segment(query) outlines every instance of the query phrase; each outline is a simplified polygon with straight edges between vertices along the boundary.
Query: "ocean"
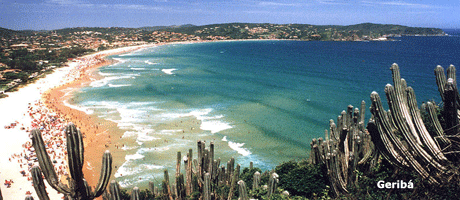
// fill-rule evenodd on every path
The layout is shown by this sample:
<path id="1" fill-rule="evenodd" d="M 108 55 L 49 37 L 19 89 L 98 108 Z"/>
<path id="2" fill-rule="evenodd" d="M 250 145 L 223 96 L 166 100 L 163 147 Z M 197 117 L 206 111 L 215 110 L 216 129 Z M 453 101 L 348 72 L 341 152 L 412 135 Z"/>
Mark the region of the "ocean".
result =
<path id="1" fill-rule="evenodd" d="M 324 136 L 324 130 L 329 129 L 329 119 L 335 119 L 349 104 L 359 107 L 362 100 L 367 102 L 366 108 L 370 107 L 369 98 L 372 91 L 377 91 L 385 100 L 384 85 L 392 83 L 390 67 L 394 62 L 400 66 L 402 76 L 415 91 L 419 105 L 426 100 L 440 101 L 434 76 L 434 69 L 438 64 L 446 68 L 451 64 L 460 67 L 460 30 L 445 30 L 452 36 L 444 37 L 395 37 L 394 41 L 374 42 L 271 41 L 235 41 L 165 45 L 109 57 L 119 62 L 97 69 L 101 78 L 76 92 L 71 102 L 75 106 L 91 115 L 116 122 L 123 135 L 120 141 L 126 154 L 124 164 L 116 168 L 115 177 L 123 187 L 147 187 L 149 180 L 160 185 L 164 168 L 174 174 L 177 152 L 181 151 L 183 157 L 191 147 L 196 153 L 196 141 L 205 140 L 208 147 L 212 140 L 215 145 L 215 158 L 220 157 L 223 164 L 232 157 L 244 168 L 253 162 L 254 166 L 268 171 L 284 161 L 306 159 L 309 154 L 311 139 Z M 368 119 L 371 114 L 366 110 Z"/>

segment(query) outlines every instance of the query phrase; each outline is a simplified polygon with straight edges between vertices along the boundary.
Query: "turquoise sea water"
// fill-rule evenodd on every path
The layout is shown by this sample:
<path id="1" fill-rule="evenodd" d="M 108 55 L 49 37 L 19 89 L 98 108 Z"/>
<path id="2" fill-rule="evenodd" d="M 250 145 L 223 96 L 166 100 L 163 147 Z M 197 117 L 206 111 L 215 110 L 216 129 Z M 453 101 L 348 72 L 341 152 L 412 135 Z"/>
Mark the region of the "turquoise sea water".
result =
<path id="1" fill-rule="evenodd" d="M 431 99 L 440 102 L 433 70 L 438 64 L 446 68 L 451 64 L 460 67 L 460 36 L 446 37 L 402 37 L 386 42 L 315 42 L 293 41 L 247 41 L 165 45 L 110 57 L 120 62 L 113 65 L 99 68 L 99 73 L 103 78 L 82 89 L 73 98 L 74 103 L 92 115 L 117 122 L 123 133 L 121 143 L 125 144 L 126 162 L 118 167 L 115 177 L 125 187 L 139 186 L 144 188 L 150 180 L 160 184 L 163 170 L 167 168 L 171 173 L 175 171 L 176 152 L 181 151 L 184 156 L 190 147 L 196 152 L 196 140 L 215 141 L 216 157 L 221 157 L 223 163 L 233 156 L 242 167 L 247 167 L 251 161 L 258 167 L 267 170 L 284 161 L 307 158 L 312 138 L 324 137 L 324 130 L 329 128 L 329 119 L 335 119 L 350 104 L 358 107 L 362 100 L 369 102 L 370 93 L 375 90 L 384 98 L 384 86 L 391 81 L 390 64 L 399 63 L 402 76 L 415 90 L 419 103 Z"/>

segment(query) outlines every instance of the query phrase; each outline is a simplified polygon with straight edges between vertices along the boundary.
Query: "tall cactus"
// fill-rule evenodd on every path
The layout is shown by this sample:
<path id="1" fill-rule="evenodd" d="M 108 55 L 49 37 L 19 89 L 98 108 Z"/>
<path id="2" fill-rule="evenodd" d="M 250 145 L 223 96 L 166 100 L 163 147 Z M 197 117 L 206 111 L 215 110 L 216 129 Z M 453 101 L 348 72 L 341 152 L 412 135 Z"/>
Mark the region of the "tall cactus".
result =
<path id="1" fill-rule="evenodd" d="M 84 146 L 81 132 L 75 127 L 75 125 L 71 123 L 66 127 L 65 134 L 66 134 L 68 159 L 69 170 L 71 177 L 69 184 L 70 186 L 64 184 L 60 182 L 50 158 L 46 151 L 46 147 L 44 143 L 43 139 L 39 130 L 32 130 L 32 140 L 35 151 L 36 149 L 37 156 L 41 170 L 47 181 L 52 188 L 63 194 L 68 198 L 74 200 L 79 200 L 83 199 L 88 200 L 93 199 L 102 195 L 109 181 L 112 168 L 112 157 L 109 151 L 105 152 L 102 159 L 102 165 L 101 174 L 97 186 L 93 192 L 84 178 L 82 170 L 84 162 Z M 38 193 L 43 193 L 43 191 L 35 191 Z"/>
<path id="2" fill-rule="evenodd" d="M 253 188 L 252 186 L 253 190 L 260 188 L 259 187 L 259 185 L 261 180 L 261 176 L 260 172 L 256 171 L 254 174 L 253 179 Z"/>
<path id="3" fill-rule="evenodd" d="M 210 173 L 206 173 L 204 176 L 204 180 L 203 195 L 203 200 L 211 200 L 211 177 Z"/>
<path id="4" fill-rule="evenodd" d="M 130 200 L 140 200 L 139 188 L 138 187 L 134 187 L 131 194 Z"/>
<path id="5" fill-rule="evenodd" d="M 239 200 L 249 200 L 248 195 L 248 194 L 245 182 L 243 180 L 239 180 L 241 181 L 238 181 L 239 189 Z"/>
<path id="6" fill-rule="evenodd" d="M 274 173 L 273 172 L 270 176 L 268 186 L 268 191 L 267 196 L 269 200 L 270 198 L 274 193 L 276 191 L 277 185 L 279 181 L 278 176 L 279 178 L 278 174 Z"/>

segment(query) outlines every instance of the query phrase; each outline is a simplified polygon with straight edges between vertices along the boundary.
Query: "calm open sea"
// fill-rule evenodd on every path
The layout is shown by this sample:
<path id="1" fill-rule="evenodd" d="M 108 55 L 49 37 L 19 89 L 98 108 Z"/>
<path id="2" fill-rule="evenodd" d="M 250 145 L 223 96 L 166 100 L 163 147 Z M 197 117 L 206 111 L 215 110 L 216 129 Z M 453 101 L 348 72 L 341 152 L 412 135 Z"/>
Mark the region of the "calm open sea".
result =
<path id="1" fill-rule="evenodd" d="M 324 130 L 328 129 L 329 119 L 335 119 L 350 104 L 358 107 L 362 100 L 369 102 L 370 92 L 377 91 L 384 97 L 383 87 L 392 81 L 390 67 L 394 62 L 400 65 L 402 75 L 415 90 L 419 103 L 431 99 L 440 102 L 433 70 L 438 64 L 446 68 L 451 64 L 460 67 L 460 39 L 458 30 L 451 30 L 451 37 L 401 37 L 385 42 L 325 42 L 283 41 L 247 41 L 165 45 L 111 57 L 119 62 L 113 65 L 99 68 L 99 73 L 103 78 L 82 89 L 74 95 L 74 104 L 92 115 L 117 122 L 124 134 L 120 142 L 125 144 L 126 155 L 124 164 L 118 167 L 115 175 L 122 186 L 129 187 L 133 186 L 146 187 L 149 180 L 159 184 L 165 167 L 171 172 L 175 172 L 176 152 L 181 151 L 184 156 L 190 147 L 196 151 L 196 140 L 215 141 L 216 157 L 220 157 L 223 163 L 233 156 L 242 167 L 247 167 L 252 160 L 256 167 L 268 170 L 284 161 L 307 158 L 312 138 L 324 137 Z"/>

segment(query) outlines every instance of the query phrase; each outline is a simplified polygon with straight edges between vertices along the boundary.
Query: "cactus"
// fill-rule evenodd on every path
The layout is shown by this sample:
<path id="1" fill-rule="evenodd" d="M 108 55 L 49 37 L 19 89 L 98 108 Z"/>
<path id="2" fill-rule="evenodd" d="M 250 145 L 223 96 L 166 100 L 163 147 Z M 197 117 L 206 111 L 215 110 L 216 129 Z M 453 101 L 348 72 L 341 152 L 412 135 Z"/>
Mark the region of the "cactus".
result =
<path id="1" fill-rule="evenodd" d="M 114 180 L 112 180 L 109 186 L 110 193 L 109 197 L 110 195 L 110 200 L 121 200 L 120 193 L 120 187 L 118 183 Z"/>
<path id="2" fill-rule="evenodd" d="M 134 187 L 131 194 L 130 200 L 140 200 L 139 192 L 139 188 L 138 187 Z"/>
<path id="3" fill-rule="evenodd" d="M 328 177 L 331 183 L 332 191 L 337 195 L 340 193 L 348 193 L 347 187 L 351 186 L 356 183 L 357 178 L 356 174 L 358 167 L 365 164 L 378 156 L 378 154 L 375 150 L 375 146 L 371 139 L 370 135 L 364 126 L 365 114 L 365 102 L 362 101 L 359 109 L 349 105 L 347 109 L 341 112 L 337 119 L 337 124 L 331 119 L 329 123 L 330 127 L 329 131 L 325 129 L 325 139 L 322 138 L 312 139 L 309 162 L 313 164 L 325 164 L 328 172 Z M 370 166 L 366 166 L 366 171 L 370 171 Z"/>
<path id="4" fill-rule="evenodd" d="M 243 180 L 239 180 L 241 181 L 238 181 L 239 189 L 239 196 L 238 200 L 249 200 L 248 195 L 247 189 L 244 181 Z"/>
<path id="5" fill-rule="evenodd" d="M 167 169 L 165 169 L 164 172 L 163 190 L 163 193 L 171 200 L 173 200 L 172 195 L 171 188 L 169 184 L 169 174 Z"/>
<path id="6" fill-rule="evenodd" d="M 253 179 L 253 188 L 252 186 L 253 190 L 260 188 L 259 187 L 259 185 L 261 180 L 261 176 L 260 172 L 256 171 L 254 174 Z"/>
<path id="7" fill-rule="evenodd" d="M 155 193 L 155 189 L 156 189 L 153 182 L 151 181 L 149 181 L 149 190 L 152 196 L 156 196 Z"/>
<path id="8" fill-rule="evenodd" d="M 312 140 L 309 161 L 314 164 L 325 163 L 333 194 L 347 193 L 347 187 L 352 185 L 356 181 L 355 176 L 356 166 L 365 165 L 370 167 L 364 169 L 365 172 L 377 164 L 380 155 L 395 167 L 412 170 L 432 184 L 440 184 L 450 180 L 459 173 L 456 167 L 458 160 L 455 156 L 445 156 L 452 153 L 457 153 L 460 140 L 457 134 L 460 129 L 460 96 L 456 84 L 456 72 L 455 67 L 451 65 L 447 70 L 447 78 L 441 65 L 436 67 L 435 72 L 436 81 L 444 106 L 443 117 L 446 123 L 444 131 L 437 117 L 435 105 L 431 102 L 423 104 L 421 108 L 427 112 L 427 119 L 433 126 L 433 132 L 428 131 L 423 121 L 417 103 L 414 90 L 408 86 L 405 80 L 401 78 L 398 65 L 394 64 L 390 67 L 394 86 L 389 84 L 385 88 L 385 93 L 388 100 L 389 110 L 384 110 L 378 92 L 371 92 L 371 110 L 372 115 L 367 125 L 367 130 L 364 126 L 364 101 L 361 105 L 361 110 L 356 109 L 353 111 L 351 106 L 338 117 L 336 125 L 331 119 L 329 133 L 326 129 L 325 141 L 320 138 Z"/>
<path id="9" fill-rule="evenodd" d="M 211 183 L 211 177 L 210 173 L 206 173 L 204 176 L 204 182 L 203 195 L 203 199 L 206 200 L 211 200 L 211 186 L 210 181 Z"/>
<path id="10" fill-rule="evenodd" d="M 44 183 L 43 180 L 40 168 L 37 166 L 33 166 L 31 170 L 31 173 L 33 181 L 34 185 L 33 183 L 34 188 L 37 193 L 37 195 L 40 200 L 49 200 L 49 197 L 47 193 L 45 188 L 46 188 Z"/>
<path id="11" fill-rule="evenodd" d="M 34 199 L 31 195 L 27 195 L 29 196 L 26 196 L 25 200 L 34 200 Z M 1 198 L 0 197 L 0 199 L 1 199 Z"/>
<path id="12" fill-rule="evenodd" d="M 279 177 L 278 174 L 274 173 L 273 172 L 270 176 L 268 186 L 268 191 L 267 196 L 269 200 L 272 195 L 273 195 L 276 190 L 277 185 L 279 181 L 278 178 Z"/>
<path id="13" fill-rule="evenodd" d="M 66 131 L 68 159 L 69 170 L 71 177 L 69 182 L 70 186 L 68 186 L 60 182 L 54 169 L 54 167 L 49 156 L 46 151 L 45 145 L 39 130 L 32 130 L 32 140 L 34 148 L 36 151 L 39 164 L 41 170 L 50 186 L 70 199 L 93 199 L 102 195 L 108 183 L 111 174 L 112 166 L 112 157 L 109 151 L 106 151 L 103 156 L 101 174 L 97 185 L 94 191 L 91 190 L 83 176 L 82 170 L 84 161 L 84 147 L 81 133 L 77 129 L 74 124 L 70 123 L 66 128 Z M 44 193 L 44 191 L 35 191 L 38 193 Z M 34 182 L 34 184 L 40 184 L 35 182 Z"/>

